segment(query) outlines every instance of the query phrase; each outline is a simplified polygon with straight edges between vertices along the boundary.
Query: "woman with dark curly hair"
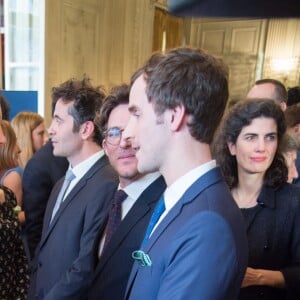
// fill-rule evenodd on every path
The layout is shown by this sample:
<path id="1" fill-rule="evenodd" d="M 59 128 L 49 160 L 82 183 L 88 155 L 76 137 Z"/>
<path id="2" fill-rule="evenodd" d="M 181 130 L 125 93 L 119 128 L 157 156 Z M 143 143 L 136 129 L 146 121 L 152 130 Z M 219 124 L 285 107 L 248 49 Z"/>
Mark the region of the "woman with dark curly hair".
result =
<path id="1" fill-rule="evenodd" d="M 270 299 L 274 300 L 281 299 L 300 299 L 300 187 L 287 183 L 287 169 L 284 158 L 280 152 L 279 148 L 285 129 L 284 115 L 279 105 L 272 100 L 266 99 L 249 99 L 241 102 L 232 107 L 223 121 L 215 140 L 213 148 L 216 159 L 231 190 L 234 199 L 241 210 L 246 222 L 249 250 L 249 261 L 239 297 L 239 299 Z"/>

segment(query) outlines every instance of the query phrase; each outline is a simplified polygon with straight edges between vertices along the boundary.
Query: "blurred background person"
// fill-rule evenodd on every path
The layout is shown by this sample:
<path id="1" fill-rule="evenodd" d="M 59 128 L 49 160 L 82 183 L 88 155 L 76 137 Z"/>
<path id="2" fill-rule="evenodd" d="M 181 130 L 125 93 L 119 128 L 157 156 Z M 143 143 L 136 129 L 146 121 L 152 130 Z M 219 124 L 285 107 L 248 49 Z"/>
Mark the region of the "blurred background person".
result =
<path id="1" fill-rule="evenodd" d="M 288 183 L 293 183 L 294 180 L 298 179 L 299 176 L 298 171 L 296 166 L 297 154 L 297 153 L 300 149 L 300 145 L 298 141 L 288 134 L 285 134 L 283 137 L 280 149 L 281 149 L 283 155 L 285 159 L 287 167 L 288 167 Z"/>
<path id="2" fill-rule="evenodd" d="M 33 155 L 37 151 L 45 144 L 48 139 L 48 137 L 45 125 L 44 118 L 38 114 L 34 112 L 24 112 L 26 111 L 18 113 L 12 120 L 11 123 L 13 128 L 14 128 L 21 151 L 19 159 L 19 164 L 23 171 L 28 161 Z"/>
<path id="3" fill-rule="evenodd" d="M 29 285 L 28 265 L 20 233 L 20 226 L 14 212 L 14 208 L 17 203 L 14 193 L 5 186 L 0 186 L 0 280 L 0 300 L 11 300 L 15 299 L 22 300 L 26 299 Z"/>
<path id="4" fill-rule="evenodd" d="M 283 157 L 279 149 L 285 129 L 284 115 L 282 109 L 272 99 L 250 99 L 241 102 L 233 107 L 226 116 L 215 139 L 214 150 L 215 156 L 233 196 L 244 217 L 247 229 L 249 252 L 248 266 L 238 299 L 268 299 L 272 300 L 295 299 L 300 299 L 300 188 L 296 185 L 287 184 L 288 171 Z"/>
<path id="5" fill-rule="evenodd" d="M 0 105 L 2 112 L 2 120 L 6 120 L 9 121 L 10 119 L 10 106 L 9 102 L 5 99 L 3 95 L 0 92 Z"/>
<path id="6" fill-rule="evenodd" d="M 0 299 L 3 300 L 13 300 L 11 299 L 25 300 L 27 296 L 27 292 L 29 284 L 28 266 L 22 241 L 21 239 L 19 223 L 14 212 L 14 208 L 17 204 L 16 198 L 13 192 L 4 186 L 0 185 Z M 1 125 L 0 128 L 0 148 L 6 143 L 6 138 L 3 133 Z M 0 121 L 2 117 L 1 106 L 0 108 Z"/>
<path id="7" fill-rule="evenodd" d="M 287 106 L 291 106 L 300 103 L 300 86 L 296 86 L 294 87 L 288 88 L 288 93 Z"/>
<path id="8" fill-rule="evenodd" d="M 16 197 L 17 201 L 17 205 L 15 209 L 16 213 L 20 222 L 23 223 L 25 218 L 24 216 L 24 212 L 21 212 L 22 200 L 22 168 L 18 164 L 18 160 L 20 152 L 20 149 L 18 145 L 16 136 L 14 131 L 10 123 L 6 120 L 2 120 L 1 125 L 3 133 L 6 139 L 6 143 L 0 147 L 0 184 L 5 186 L 12 190 Z"/>
<path id="9" fill-rule="evenodd" d="M 23 193 L 23 208 L 25 212 L 26 218 L 23 232 L 26 251 L 29 259 L 33 258 L 35 250 L 41 238 L 44 215 L 50 194 L 53 187 L 58 180 L 65 175 L 69 164 L 66 158 L 53 155 L 53 146 L 50 139 L 40 150 L 38 150 L 28 162 L 25 168 L 22 179 Z"/>
<path id="10" fill-rule="evenodd" d="M 300 102 L 299 104 L 295 104 L 287 107 L 286 111 L 285 112 L 285 117 L 287 129 L 287 133 L 299 143 L 300 143 Z M 297 153 L 296 166 L 298 174 L 300 173 L 300 153 L 298 150 Z M 300 184 L 300 180 L 298 175 L 298 178 L 293 181 L 293 183 L 298 184 Z"/>
<path id="11" fill-rule="evenodd" d="M 265 79 L 261 79 L 256 81 L 254 85 L 249 91 L 247 95 L 247 98 L 266 98 L 275 100 L 281 107 L 283 111 L 286 109 L 287 105 L 287 100 L 288 96 L 287 91 L 283 83 L 279 81 L 274 79 L 267 78 Z"/>

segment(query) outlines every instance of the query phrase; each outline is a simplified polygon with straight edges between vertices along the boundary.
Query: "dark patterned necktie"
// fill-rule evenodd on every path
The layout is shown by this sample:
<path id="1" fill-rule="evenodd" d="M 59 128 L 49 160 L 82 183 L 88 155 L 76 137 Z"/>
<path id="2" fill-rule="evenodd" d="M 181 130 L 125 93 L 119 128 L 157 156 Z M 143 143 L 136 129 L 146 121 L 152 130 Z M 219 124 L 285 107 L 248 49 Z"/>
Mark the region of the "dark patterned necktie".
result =
<path id="1" fill-rule="evenodd" d="M 103 248 L 102 253 L 104 252 L 111 238 L 120 224 L 121 222 L 122 206 L 122 202 L 127 198 L 127 194 L 122 190 L 118 190 L 115 194 L 113 199 L 112 201 L 112 205 L 109 212 L 108 222 L 107 222 L 105 230 L 105 239 Z"/>

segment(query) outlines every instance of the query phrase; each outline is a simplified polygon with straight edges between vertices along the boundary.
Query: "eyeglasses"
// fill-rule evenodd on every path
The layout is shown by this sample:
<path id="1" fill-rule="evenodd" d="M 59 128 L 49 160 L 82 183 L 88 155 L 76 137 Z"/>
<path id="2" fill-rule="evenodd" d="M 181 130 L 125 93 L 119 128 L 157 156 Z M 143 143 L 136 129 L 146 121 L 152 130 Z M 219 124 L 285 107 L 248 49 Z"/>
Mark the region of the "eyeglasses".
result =
<path id="1" fill-rule="evenodd" d="M 118 127 L 112 127 L 105 131 L 104 134 L 106 142 L 112 145 L 119 145 L 122 136 L 122 132 L 125 130 Z"/>

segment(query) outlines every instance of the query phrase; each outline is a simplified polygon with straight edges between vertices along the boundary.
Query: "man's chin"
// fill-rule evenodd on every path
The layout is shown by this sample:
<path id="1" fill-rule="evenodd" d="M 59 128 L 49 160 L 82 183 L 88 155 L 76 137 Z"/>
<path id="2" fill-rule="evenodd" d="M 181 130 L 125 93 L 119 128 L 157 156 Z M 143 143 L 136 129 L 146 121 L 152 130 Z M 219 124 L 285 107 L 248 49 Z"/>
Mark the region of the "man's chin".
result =
<path id="1" fill-rule="evenodd" d="M 54 148 L 53 155 L 55 156 L 62 157 L 65 155 L 61 155 L 63 154 L 58 151 L 54 151 L 56 150 Z"/>
<path id="2" fill-rule="evenodd" d="M 144 163 L 141 161 L 139 162 L 138 160 L 137 168 L 138 172 L 142 174 L 153 172 L 153 169 L 151 165 L 148 165 Z"/>

